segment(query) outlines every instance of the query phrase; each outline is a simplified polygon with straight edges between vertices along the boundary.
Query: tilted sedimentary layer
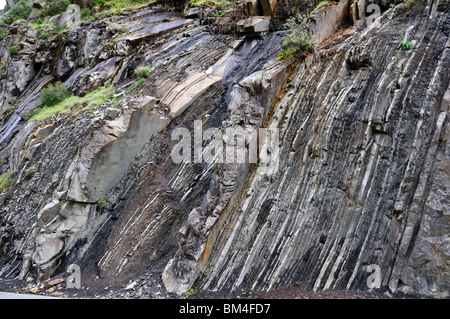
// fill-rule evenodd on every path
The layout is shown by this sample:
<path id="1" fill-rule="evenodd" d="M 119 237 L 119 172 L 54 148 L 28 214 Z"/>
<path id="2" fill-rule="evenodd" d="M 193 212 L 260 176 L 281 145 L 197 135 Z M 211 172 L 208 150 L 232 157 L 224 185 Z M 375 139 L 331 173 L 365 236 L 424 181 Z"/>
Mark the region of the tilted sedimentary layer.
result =
<path id="1" fill-rule="evenodd" d="M 0 60 L 8 64 L 1 85 L 0 173 L 7 173 L 11 180 L 0 193 L 0 278 L 36 279 L 43 280 L 65 273 L 68 265 L 78 263 L 87 282 L 98 276 L 119 284 L 144 273 L 151 273 L 167 291 L 182 294 L 194 286 L 207 290 L 246 288 L 268 290 L 301 280 L 314 289 L 366 289 L 374 268 L 380 271 L 381 287 L 399 291 L 448 297 L 450 284 L 449 199 L 450 178 L 449 71 L 449 1 L 435 1 L 413 5 L 396 1 L 380 1 L 381 15 L 377 20 L 365 17 L 366 1 L 341 1 L 324 6 L 304 25 L 320 39 L 315 52 L 284 61 L 276 59 L 287 31 L 267 32 L 254 25 L 255 34 L 219 34 L 215 32 L 227 18 L 205 19 L 154 8 L 96 21 L 65 32 L 52 42 L 20 24 L 15 26 L 26 34 L 22 50 L 16 57 L 8 57 L 6 40 L 0 42 Z M 258 136 L 258 157 L 264 153 L 273 160 L 243 164 L 237 163 L 173 162 L 172 151 L 179 141 L 172 134 L 186 128 L 194 138 L 195 121 L 201 121 L 202 129 L 234 129 L 247 134 L 262 129 L 278 133 L 276 146 L 268 136 Z M 73 94 L 82 95 L 105 86 L 115 86 L 115 98 L 93 110 L 54 115 L 43 122 L 22 120 L 27 112 L 37 107 L 41 89 L 56 79 L 64 82 Z M 309 6 L 300 1 L 279 1 L 273 8 L 273 18 L 286 18 L 292 14 L 289 5 L 296 2 L 303 16 Z M 153 69 L 144 84 L 136 85 L 135 69 L 142 65 Z M 236 146 L 235 140 L 223 134 L 223 146 Z M 240 146 L 245 154 L 251 153 L 251 140 Z M 412 42 L 411 50 L 401 50 L 400 42 Z"/>

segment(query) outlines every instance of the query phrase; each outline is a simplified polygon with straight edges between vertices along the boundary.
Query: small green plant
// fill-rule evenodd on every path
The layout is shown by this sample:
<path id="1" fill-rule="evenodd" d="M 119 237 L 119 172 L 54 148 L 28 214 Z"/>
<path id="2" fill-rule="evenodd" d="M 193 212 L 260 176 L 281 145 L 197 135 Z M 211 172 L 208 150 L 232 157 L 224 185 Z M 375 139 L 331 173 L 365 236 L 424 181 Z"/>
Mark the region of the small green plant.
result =
<path id="1" fill-rule="evenodd" d="M 47 39 L 48 35 L 49 34 L 45 31 L 42 31 L 41 34 L 41 39 Z"/>
<path id="2" fill-rule="evenodd" d="M 139 78 L 144 79 L 148 78 L 153 71 L 153 69 L 149 67 L 140 67 L 136 70 L 136 74 Z"/>
<path id="3" fill-rule="evenodd" d="M 315 40 L 313 35 L 301 29 L 301 26 L 295 18 L 290 18 L 286 24 L 286 25 L 290 31 L 283 40 L 280 52 L 276 59 L 281 60 L 285 60 L 301 54 L 305 52 L 314 52 L 314 47 L 319 41 Z"/>
<path id="4" fill-rule="evenodd" d="M 198 290 L 197 287 L 193 287 L 195 288 L 192 288 L 188 291 L 185 293 L 185 297 L 188 297 L 195 294 L 195 292 L 196 294 Z"/>
<path id="5" fill-rule="evenodd" d="M 36 166 L 33 166 L 29 167 L 26 171 L 26 175 L 29 176 L 34 174 L 37 170 Z"/>
<path id="6" fill-rule="evenodd" d="M 229 6 L 231 3 L 230 1 L 226 0 L 190 0 L 190 4 L 194 7 L 209 6 L 212 4 L 216 6 L 225 7 Z"/>
<path id="7" fill-rule="evenodd" d="M 23 115 L 23 120 L 26 121 L 28 121 L 29 120 L 39 112 L 39 110 L 37 107 L 36 109 L 30 110 L 25 112 L 24 117 Z"/>
<path id="8" fill-rule="evenodd" d="M 91 15 L 91 9 L 90 9 L 86 7 L 82 9 L 81 10 L 81 18 L 83 22 L 88 22 L 96 19 Z"/>
<path id="9" fill-rule="evenodd" d="M 126 92 L 129 93 L 130 93 L 135 90 L 140 86 L 146 82 L 146 79 L 145 78 L 141 78 Z"/>
<path id="10" fill-rule="evenodd" d="M 5 28 L 1 28 L 0 31 L 0 41 L 4 39 L 6 36 L 8 32 L 9 31 Z"/>
<path id="11" fill-rule="evenodd" d="M 92 0 L 92 5 L 98 7 L 106 9 L 98 13 L 96 16 L 100 18 L 108 16 L 120 14 L 125 11 L 131 11 L 136 10 L 143 7 L 155 2 L 158 0 Z"/>
<path id="12" fill-rule="evenodd" d="M 42 19 L 37 19 L 37 24 L 40 24 L 38 25 L 42 24 Z"/>
<path id="13" fill-rule="evenodd" d="M 311 11 L 307 18 L 311 17 L 315 12 L 330 2 L 332 1 L 330 0 L 326 0 L 319 2 L 313 11 Z"/>
<path id="14" fill-rule="evenodd" d="M 0 80 L 4 78 L 6 75 L 6 71 L 4 69 L 0 69 Z"/>
<path id="15" fill-rule="evenodd" d="M 83 97 L 75 96 L 71 96 L 59 103 L 55 105 L 48 107 L 44 107 L 35 111 L 30 120 L 43 121 L 48 118 L 56 114 L 60 114 L 72 112 L 86 111 L 98 107 L 107 101 L 112 100 L 115 90 L 113 86 L 100 88 L 87 94 Z"/>
<path id="16" fill-rule="evenodd" d="M 44 5 L 43 9 L 46 15 L 48 15 L 53 16 L 64 12 L 70 4 L 70 0 L 51 0 L 51 1 Z"/>
<path id="17" fill-rule="evenodd" d="M 7 17 L 5 22 L 9 22 L 12 23 L 18 20 L 26 20 L 30 14 L 31 12 L 32 4 L 33 3 L 22 0 L 15 5 L 11 9 L 9 13 L 9 17 Z"/>
<path id="18" fill-rule="evenodd" d="M 402 42 L 400 43 L 400 47 L 403 51 L 407 51 L 411 49 L 412 47 L 412 43 L 410 42 Z"/>
<path id="19" fill-rule="evenodd" d="M 54 83 L 56 84 L 51 84 L 46 88 L 42 90 L 42 94 L 41 95 L 40 100 L 43 106 L 50 107 L 55 105 L 65 100 L 70 97 L 70 93 L 66 86 L 63 83 L 59 82 Z"/>
<path id="20" fill-rule="evenodd" d="M 0 192 L 1 192 L 7 188 L 10 184 L 11 182 L 11 177 L 13 173 L 14 172 L 7 172 L 0 175 Z"/>
<path id="21" fill-rule="evenodd" d="M 415 4 L 416 2 L 416 0 L 407 0 L 404 4 L 404 8 L 407 10 L 411 9 Z"/>
<path id="22" fill-rule="evenodd" d="M 102 209 L 106 207 L 106 198 L 104 197 L 102 198 L 101 198 L 97 201 L 98 207 Z"/>
<path id="23" fill-rule="evenodd" d="M 17 47 L 11 46 L 7 48 L 9 55 L 12 56 L 16 55 L 19 51 L 19 49 Z"/>

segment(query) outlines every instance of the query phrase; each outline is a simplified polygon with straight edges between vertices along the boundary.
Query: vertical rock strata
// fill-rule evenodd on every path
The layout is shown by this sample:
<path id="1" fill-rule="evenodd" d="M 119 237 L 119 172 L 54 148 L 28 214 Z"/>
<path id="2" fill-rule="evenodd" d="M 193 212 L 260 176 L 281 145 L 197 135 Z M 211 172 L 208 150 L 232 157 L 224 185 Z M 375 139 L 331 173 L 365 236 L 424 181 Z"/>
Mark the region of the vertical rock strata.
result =
<path id="1" fill-rule="evenodd" d="M 200 281 L 202 288 L 215 290 L 240 287 L 269 289 L 298 280 L 306 282 L 316 289 L 367 289 L 368 265 L 380 266 L 382 283 L 393 290 L 447 296 L 449 292 L 449 187 L 449 68 L 450 64 L 448 31 L 449 15 L 441 10 L 431 17 L 405 15 L 397 8 L 387 12 L 370 28 L 364 30 L 352 29 L 337 37 L 302 64 L 265 126 L 277 126 L 280 130 L 280 171 L 269 178 L 258 174 L 259 166 L 247 177 L 244 189 L 222 214 L 220 226 L 210 238 L 212 249 Z M 407 39 L 415 44 L 412 51 L 399 50 L 399 42 Z"/>

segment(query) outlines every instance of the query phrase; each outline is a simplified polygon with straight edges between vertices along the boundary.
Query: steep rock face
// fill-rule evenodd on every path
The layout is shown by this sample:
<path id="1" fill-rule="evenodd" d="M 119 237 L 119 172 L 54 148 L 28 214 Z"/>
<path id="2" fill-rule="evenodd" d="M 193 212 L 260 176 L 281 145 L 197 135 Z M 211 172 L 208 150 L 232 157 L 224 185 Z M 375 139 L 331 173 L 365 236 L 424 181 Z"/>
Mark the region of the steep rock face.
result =
<path id="1" fill-rule="evenodd" d="M 199 284 L 205 289 L 235 288 L 240 286 L 268 289 L 297 280 L 305 281 L 315 289 L 339 288 L 346 289 L 367 288 L 368 266 L 374 264 L 380 267 L 382 284 L 394 290 L 448 296 L 449 277 L 448 230 L 448 183 L 449 179 L 448 134 L 449 95 L 448 7 L 446 3 L 431 17 L 404 15 L 401 7 L 387 11 L 376 25 L 364 30 L 352 29 L 333 39 L 314 56 L 308 57 L 287 87 L 284 97 L 275 107 L 273 116 L 265 123 L 265 127 L 276 126 L 280 127 L 280 171 L 269 177 L 259 174 L 260 167 L 256 167 L 246 180 L 244 189 L 222 215 L 220 225 L 209 238 L 211 249 Z M 414 43 L 414 49 L 406 52 L 399 49 L 398 44 L 407 39 Z"/>

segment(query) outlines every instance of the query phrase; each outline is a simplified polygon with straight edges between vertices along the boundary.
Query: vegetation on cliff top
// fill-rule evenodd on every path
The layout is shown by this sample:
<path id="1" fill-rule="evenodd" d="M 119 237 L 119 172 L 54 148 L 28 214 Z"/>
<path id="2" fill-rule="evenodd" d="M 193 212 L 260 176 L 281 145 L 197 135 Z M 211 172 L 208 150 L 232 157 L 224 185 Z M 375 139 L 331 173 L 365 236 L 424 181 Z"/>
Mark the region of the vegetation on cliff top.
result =
<path id="1" fill-rule="evenodd" d="M 111 86 L 97 89 L 87 94 L 83 97 L 75 96 L 71 96 L 66 98 L 60 102 L 49 107 L 44 107 L 39 109 L 29 116 L 30 120 L 43 121 L 48 118 L 56 114 L 60 114 L 64 113 L 84 111 L 95 108 L 101 105 L 107 101 L 112 99 L 115 92 L 115 88 Z"/>
<path id="2" fill-rule="evenodd" d="M 5 188 L 9 186 L 11 182 L 11 174 L 12 176 L 13 172 L 7 172 L 0 175 L 0 192 L 2 192 Z"/>

